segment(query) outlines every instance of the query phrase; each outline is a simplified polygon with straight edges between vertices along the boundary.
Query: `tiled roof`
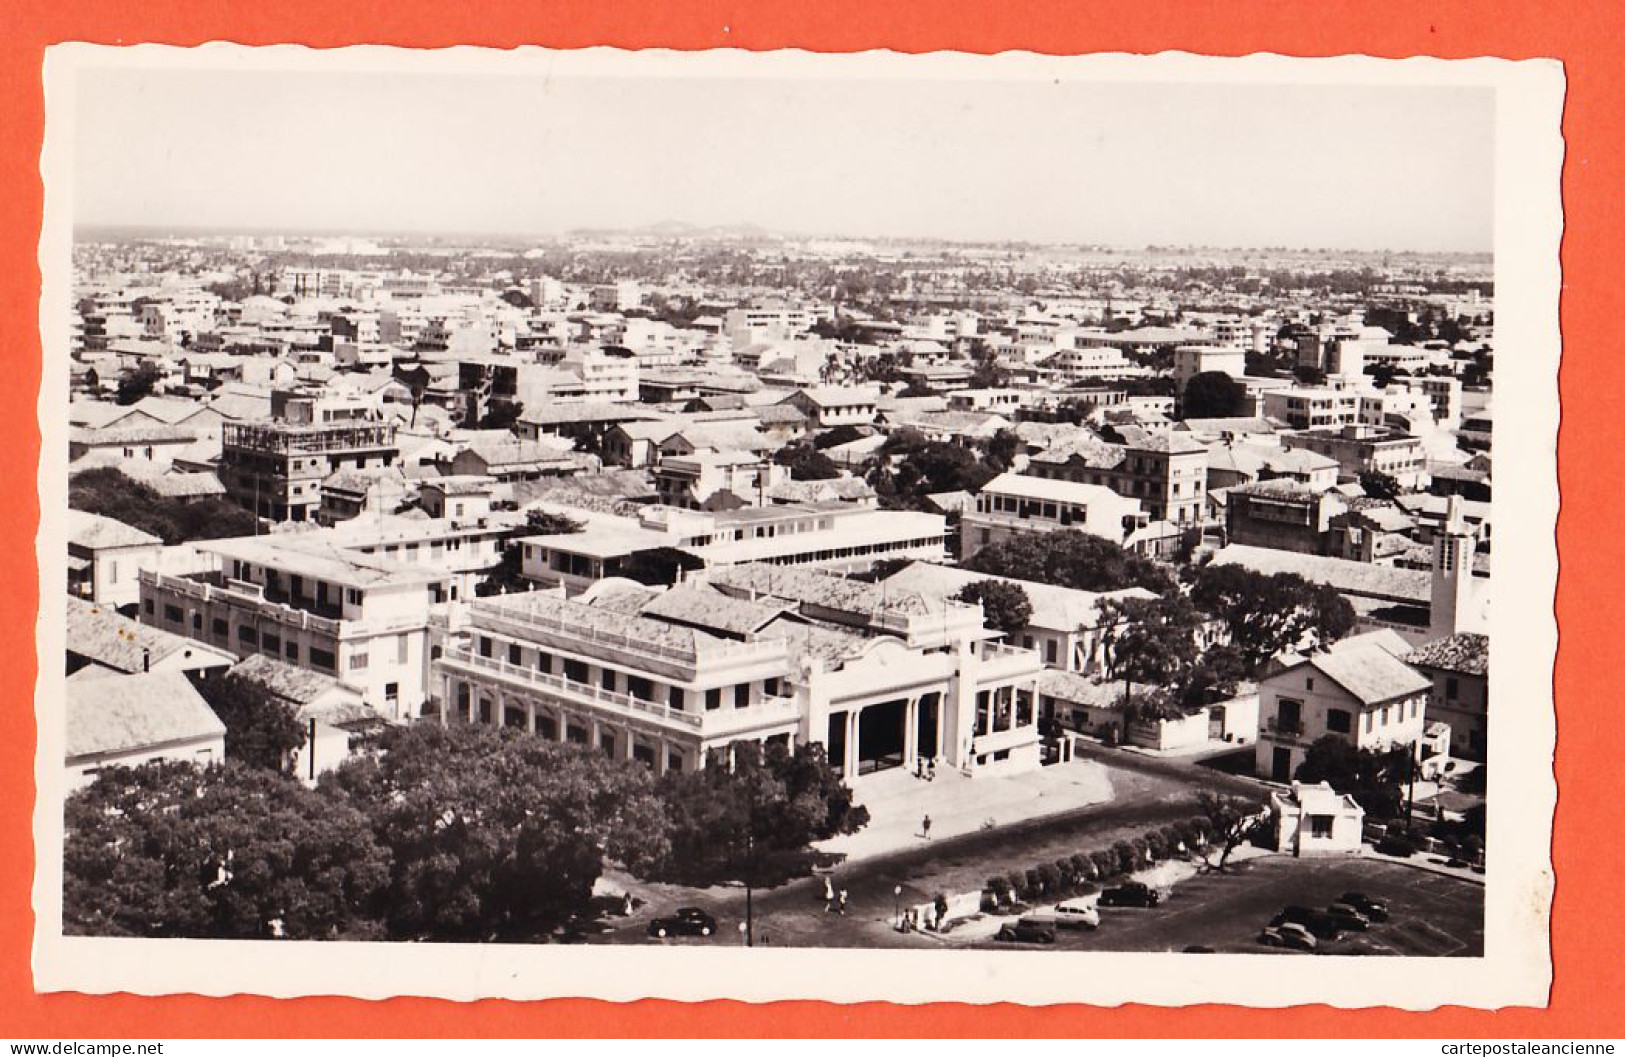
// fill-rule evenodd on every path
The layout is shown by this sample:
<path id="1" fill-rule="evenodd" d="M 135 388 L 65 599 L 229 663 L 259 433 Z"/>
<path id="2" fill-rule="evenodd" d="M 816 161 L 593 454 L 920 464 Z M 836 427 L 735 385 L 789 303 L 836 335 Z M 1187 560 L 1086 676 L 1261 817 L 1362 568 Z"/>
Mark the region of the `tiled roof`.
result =
<path id="1" fill-rule="evenodd" d="M 1489 658 L 1489 640 L 1487 635 L 1471 633 L 1460 633 L 1425 643 L 1414 650 L 1406 659 L 1410 665 L 1477 676 L 1487 674 Z"/>
<path id="2" fill-rule="evenodd" d="M 1306 662 L 1335 681 L 1364 704 L 1376 704 L 1428 690 L 1432 682 L 1383 648 L 1373 645 L 1314 654 Z"/>
<path id="3" fill-rule="evenodd" d="M 1215 564 L 1237 564 L 1261 573 L 1294 573 L 1312 582 L 1326 584 L 1343 593 L 1364 595 L 1394 601 L 1428 603 L 1431 598 L 1431 579 L 1429 573 L 1293 552 L 1232 544 L 1213 553 Z"/>
<path id="4" fill-rule="evenodd" d="M 729 596 L 704 583 L 684 583 L 657 595 L 640 608 L 643 615 L 666 621 L 684 624 L 722 633 L 731 637 L 742 637 L 756 633 L 792 606 L 791 602 L 771 600 L 759 602 Z"/>
<path id="5" fill-rule="evenodd" d="M 222 655 L 222 660 L 229 661 L 231 655 L 162 629 L 147 626 L 120 615 L 112 607 L 69 596 L 67 601 L 65 650 L 99 665 L 125 673 L 142 672 L 144 661 L 156 664 L 178 652 L 193 651 L 201 655 Z"/>
<path id="6" fill-rule="evenodd" d="M 158 546 L 162 544 L 161 538 L 111 518 L 78 510 L 69 509 L 67 517 L 67 543 L 92 550 L 140 546 Z"/>
<path id="7" fill-rule="evenodd" d="M 913 562 L 883 581 L 889 588 L 915 593 L 930 599 L 951 599 L 971 584 L 990 581 L 1012 584 L 1023 589 L 1033 610 L 1030 624 L 1036 628 L 1068 632 L 1084 627 L 1093 627 L 1098 619 L 1100 602 L 1105 599 L 1154 598 L 1154 594 L 1142 588 L 1097 593 L 1043 583 L 990 575 L 950 566 L 937 565 L 925 562 Z"/>
<path id="8" fill-rule="evenodd" d="M 339 679 L 312 670 L 294 666 L 260 654 L 255 654 L 241 661 L 230 669 L 230 674 L 244 677 L 263 686 L 278 697 L 296 705 L 307 705 L 341 685 Z"/>
<path id="9" fill-rule="evenodd" d="M 1046 667 L 1039 677 L 1039 692 L 1065 703 L 1097 708 L 1117 708 L 1123 700 L 1125 683 L 1121 680 L 1098 680 L 1078 673 Z M 1140 694 L 1155 689 L 1145 684 L 1129 683 L 1131 694 Z"/>
<path id="10" fill-rule="evenodd" d="M 226 728 L 182 672 L 154 672 L 67 683 L 66 699 L 66 757 L 70 760 L 90 755 L 133 751 L 180 741 L 223 736 Z"/>
<path id="11" fill-rule="evenodd" d="M 755 563 L 746 563 L 712 570 L 707 575 L 708 582 L 735 593 L 746 592 L 756 596 L 765 595 L 793 602 L 811 604 L 836 611 L 865 616 L 885 611 L 914 615 L 923 615 L 940 609 L 918 593 L 892 587 L 888 583 L 870 584 L 815 570 Z"/>
<path id="12" fill-rule="evenodd" d="M 1122 446 L 1108 443 L 1090 432 L 1080 428 L 1079 432 L 1065 439 L 1056 441 L 1047 449 L 1032 456 L 1032 461 L 1042 463 L 1060 463 L 1077 462 L 1092 468 L 1107 469 L 1119 466 L 1127 457 L 1127 449 Z"/>

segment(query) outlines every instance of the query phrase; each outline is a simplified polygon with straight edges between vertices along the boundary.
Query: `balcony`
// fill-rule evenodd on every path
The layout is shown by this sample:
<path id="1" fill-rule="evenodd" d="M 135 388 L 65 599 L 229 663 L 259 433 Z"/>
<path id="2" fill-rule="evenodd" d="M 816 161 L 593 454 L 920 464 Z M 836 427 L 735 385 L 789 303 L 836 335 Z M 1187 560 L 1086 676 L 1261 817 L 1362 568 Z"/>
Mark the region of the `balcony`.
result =
<path id="1" fill-rule="evenodd" d="M 526 689 L 629 719 L 641 719 L 689 733 L 699 732 L 703 724 L 702 714 L 673 709 L 668 706 L 590 684 L 578 682 L 495 658 L 482 657 L 467 650 L 448 650 L 440 660 L 441 664 L 492 674 Z"/>
<path id="2" fill-rule="evenodd" d="M 1306 729 L 1301 719 L 1283 719 L 1279 717 L 1272 717 L 1267 720 L 1266 729 L 1269 735 L 1280 741 L 1299 741 L 1306 740 Z"/>
<path id="3" fill-rule="evenodd" d="M 659 642 L 602 627 L 594 627 L 540 613 L 511 610 L 483 610 L 476 608 L 471 615 L 473 628 L 487 630 L 510 637 L 521 642 L 533 642 L 538 631 L 564 636 L 571 645 L 605 647 L 616 652 L 677 664 L 691 671 L 700 658 L 738 663 L 765 662 L 784 656 L 785 644 L 780 638 L 748 642 L 703 642 L 697 650 Z"/>

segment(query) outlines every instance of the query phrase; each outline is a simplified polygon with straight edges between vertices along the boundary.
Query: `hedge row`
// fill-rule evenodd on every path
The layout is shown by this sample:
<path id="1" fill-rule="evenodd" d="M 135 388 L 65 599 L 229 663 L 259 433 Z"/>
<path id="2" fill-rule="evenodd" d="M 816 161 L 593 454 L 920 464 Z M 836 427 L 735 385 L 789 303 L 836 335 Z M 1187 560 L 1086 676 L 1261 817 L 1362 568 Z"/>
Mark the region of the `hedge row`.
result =
<path id="1" fill-rule="evenodd" d="M 1206 817 L 1194 816 L 1190 819 L 1172 823 L 1127 840 L 1116 841 L 1110 848 L 1078 853 L 1001 876 L 989 877 L 983 888 L 983 907 L 992 910 L 1016 902 L 1029 903 L 1063 898 L 1076 894 L 1088 894 L 1106 880 L 1128 874 L 1178 854 L 1181 845 L 1190 850 L 1204 846 L 1212 835 L 1212 825 Z"/>

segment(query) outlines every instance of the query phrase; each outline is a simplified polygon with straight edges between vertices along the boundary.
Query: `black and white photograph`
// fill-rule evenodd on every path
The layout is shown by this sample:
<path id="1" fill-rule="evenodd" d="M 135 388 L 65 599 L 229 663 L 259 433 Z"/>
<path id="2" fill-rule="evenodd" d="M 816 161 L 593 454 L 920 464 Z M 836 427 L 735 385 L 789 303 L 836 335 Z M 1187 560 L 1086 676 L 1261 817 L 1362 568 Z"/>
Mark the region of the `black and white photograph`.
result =
<path id="1" fill-rule="evenodd" d="M 95 992 L 841 999 L 1467 1006 L 1541 1003 L 1548 983 L 1552 784 L 1561 68 L 1537 61 L 482 51 L 75 46 L 48 54 L 43 309 L 37 966 L 42 986 Z"/>

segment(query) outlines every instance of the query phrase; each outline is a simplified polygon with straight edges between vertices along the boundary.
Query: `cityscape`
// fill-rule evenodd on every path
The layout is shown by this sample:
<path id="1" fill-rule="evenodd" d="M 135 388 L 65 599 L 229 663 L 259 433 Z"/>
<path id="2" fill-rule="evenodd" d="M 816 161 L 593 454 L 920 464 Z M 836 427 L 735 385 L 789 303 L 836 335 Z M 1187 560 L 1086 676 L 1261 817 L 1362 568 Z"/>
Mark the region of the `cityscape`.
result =
<path id="1" fill-rule="evenodd" d="M 68 360 L 63 930 L 73 937 L 1483 957 L 1485 923 L 1495 266 L 1489 250 L 1215 245 L 804 230 L 792 224 L 717 221 L 697 207 L 682 219 L 583 223 L 536 235 L 216 223 L 91 216 L 74 229 Z"/>

